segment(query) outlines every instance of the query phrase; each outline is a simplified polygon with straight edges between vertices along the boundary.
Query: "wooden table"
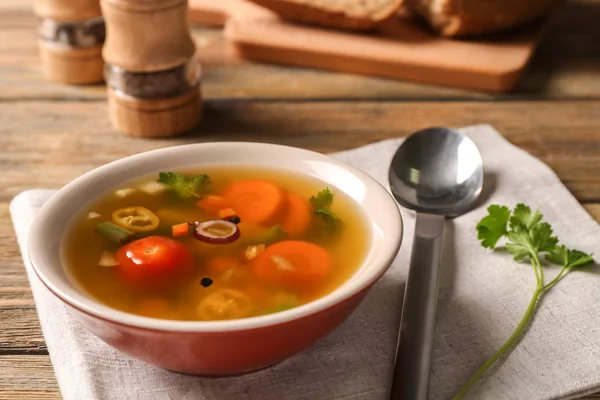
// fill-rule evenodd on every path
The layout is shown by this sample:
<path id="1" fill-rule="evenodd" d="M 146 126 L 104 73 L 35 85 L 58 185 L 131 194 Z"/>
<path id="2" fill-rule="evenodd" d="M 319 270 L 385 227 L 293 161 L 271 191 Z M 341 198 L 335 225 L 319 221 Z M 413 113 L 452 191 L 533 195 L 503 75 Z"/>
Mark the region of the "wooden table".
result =
<path id="1" fill-rule="evenodd" d="M 565 5 L 556 16 L 528 71 L 517 90 L 513 94 L 496 95 L 374 78 L 249 63 L 235 60 L 219 30 L 197 27 L 194 32 L 204 64 L 203 95 L 206 101 L 206 119 L 197 131 L 175 139 L 143 140 L 128 138 L 113 131 L 108 121 L 105 90 L 102 86 L 73 87 L 47 82 L 40 71 L 35 34 L 36 21 L 31 12 L 31 0 L 3 0 L 0 4 L 0 361 L 0 399 L 51 399 L 60 398 L 8 213 L 8 203 L 20 191 L 31 188 L 58 188 L 79 175 L 100 165 L 134 153 L 167 146 L 205 141 L 246 140 L 279 143 L 327 152 L 345 149 L 392 137 L 398 137 L 427 126 L 438 125 L 455 127 L 479 123 L 491 123 L 512 142 L 546 162 L 590 213 L 600 221 L 600 27 L 600 0 L 575 0 Z"/>

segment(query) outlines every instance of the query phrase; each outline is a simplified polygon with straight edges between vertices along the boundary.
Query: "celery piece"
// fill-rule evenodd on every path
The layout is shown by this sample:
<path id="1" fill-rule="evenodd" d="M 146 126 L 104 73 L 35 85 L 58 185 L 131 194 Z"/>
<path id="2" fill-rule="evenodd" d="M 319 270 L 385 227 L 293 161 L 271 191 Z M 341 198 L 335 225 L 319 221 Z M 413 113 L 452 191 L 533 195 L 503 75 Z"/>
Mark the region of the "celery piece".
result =
<path id="1" fill-rule="evenodd" d="M 116 243 L 121 243 L 132 236 L 135 233 L 110 222 L 103 222 L 96 225 L 95 231 L 108 239 Z"/>
<path id="2" fill-rule="evenodd" d="M 269 245 L 283 240 L 288 237 L 288 233 L 283 230 L 280 225 L 276 225 L 265 231 L 250 238 L 245 242 L 251 245 L 255 245 L 262 244 Z"/>

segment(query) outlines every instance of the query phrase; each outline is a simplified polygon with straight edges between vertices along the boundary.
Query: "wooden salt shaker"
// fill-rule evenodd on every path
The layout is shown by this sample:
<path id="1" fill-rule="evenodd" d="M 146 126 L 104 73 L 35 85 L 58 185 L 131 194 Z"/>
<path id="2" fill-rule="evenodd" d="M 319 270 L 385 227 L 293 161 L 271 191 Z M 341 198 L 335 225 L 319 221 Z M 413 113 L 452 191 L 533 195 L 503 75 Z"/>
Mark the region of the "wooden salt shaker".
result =
<path id="1" fill-rule="evenodd" d="M 38 42 L 41 61 L 45 74 L 52 80 L 65 83 L 76 84 L 85 84 L 101 82 L 103 78 L 103 70 L 104 64 L 101 53 L 105 35 L 104 21 L 102 17 L 99 0 L 34 0 L 34 12 L 39 18 L 38 33 L 39 37 Z"/>
<path id="2" fill-rule="evenodd" d="M 106 63 L 105 74 L 108 89 L 109 114 L 114 127 L 125 134 L 140 137 L 159 137 L 176 135 L 191 130 L 199 123 L 202 113 L 200 90 L 201 67 L 195 55 L 196 47 L 190 34 L 187 19 L 187 0 L 100 0 L 105 20 L 107 33 L 103 54 Z"/>

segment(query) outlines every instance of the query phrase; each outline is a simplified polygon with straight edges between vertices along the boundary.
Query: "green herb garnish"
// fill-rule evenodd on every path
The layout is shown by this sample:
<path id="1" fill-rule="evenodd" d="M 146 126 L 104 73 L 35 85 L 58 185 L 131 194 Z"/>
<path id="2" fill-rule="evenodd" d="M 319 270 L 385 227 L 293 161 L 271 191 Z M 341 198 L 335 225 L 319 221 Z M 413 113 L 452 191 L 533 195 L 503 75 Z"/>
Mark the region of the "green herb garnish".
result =
<path id="1" fill-rule="evenodd" d="M 134 236 L 134 232 L 127 229 L 121 227 L 111 222 L 102 222 L 97 224 L 94 230 L 111 241 L 118 244 L 122 244 L 129 239 Z"/>
<path id="2" fill-rule="evenodd" d="M 189 178 L 180 173 L 164 172 L 160 172 L 158 182 L 164 183 L 182 199 L 186 199 L 192 197 L 200 198 L 209 191 L 210 179 L 207 175 L 200 175 Z"/>
<path id="3" fill-rule="evenodd" d="M 506 250 L 511 253 L 516 261 L 528 260 L 531 264 L 536 278 L 536 286 L 529 304 L 521 320 L 512 334 L 496 353 L 482 365 L 451 400 L 461 400 L 477 381 L 500 357 L 510 349 L 521 336 L 534 314 L 535 306 L 544 294 L 561 280 L 566 274 L 575 269 L 587 266 L 594 263 L 592 255 L 558 244 L 558 239 L 554 236 L 551 226 L 546 222 L 542 222 L 543 216 L 538 211 L 532 212 L 530 207 L 519 203 L 512 212 L 505 206 L 491 205 L 488 209 L 488 214 L 477 225 L 478 238 L 483 247 L 494 249 L 499 240 L 503 237 L 507 239 L 505 246 Z M 562 267 L 554 279 L 545 284 L 543 265 L 539 260 L 543 255 L 547 261 Z"/>
<path id="4" fill-rule="evenodd" d="M 341 228 L 341 221 L 330 209 L 333 203 L 334 196 L 330 189 L 326 187 L 315 195 L 310 198 L 309 200 L 313 208 L 313 212 L 322 220 L 325 225 L 326 233 L 331 234 L 336 233 Z"/>
<path id="5" fill-rule="evenodd" d="M 507 207 L 503 207 L 496 205 L 492 205 L 488 207 L 488 215 L 481 220 L 477 226 L 478 237 L 482 242 L 482 246 L 488 248 L 494 248 L 499 239 L 501 239 L 507 232 L 507 226 L 511 211 Z"/>
<path id="6" fill-rule="evenodd" d="M 258 234 L 245 242 L 251 245 L 263 244 L 268 245 L 284 240 L 289 236 L 287 232 L 283 230 L 280 225 L 275 225 L 267 230 Z"/>
<path id="7" fill-rule="evenodd" d="M 310 202 L 314 209 L 323 209 L 328 208 L 332 205 L 333 201 L 333 194 L 330 189 L 326 187 L 315 195 L 310 198 Z"/>
<path id="8" fill-rule="evenodd" d="M 327 231 L 330 232 L 337 231 L 340 227 L 341 222 L 338 217 L 334 215 L 331 211 L 324 209 L 319 209 L 314 210 L 315 214 L 320 217 L 320 218 L 324 223 Z"/>

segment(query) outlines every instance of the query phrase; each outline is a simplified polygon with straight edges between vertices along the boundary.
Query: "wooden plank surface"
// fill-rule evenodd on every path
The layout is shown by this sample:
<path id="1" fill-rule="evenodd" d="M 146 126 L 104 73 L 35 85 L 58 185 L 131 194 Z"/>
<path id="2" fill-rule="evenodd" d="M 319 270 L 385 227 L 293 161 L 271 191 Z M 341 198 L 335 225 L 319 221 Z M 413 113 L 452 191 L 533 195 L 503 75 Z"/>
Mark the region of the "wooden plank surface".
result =
<path id="1" fill-rule="evenodd" d="M 579 200 L 586 202 L 600 201 L 600 131 L 600 101 L 482 102 L 300 102 L 212 101 L 206 104 L 207 118 L 195 132 L 177 139 L 143 140 L 129 138 L 115 133 L 108 122 L 105 102 L 72 102 L 28 101 L 24 102 L 0 103 L 0 147 L 6 151 L 1 160 L 5 167 L 4 180 L 13 183 L 0 193 L 0 200 L 6 201 L 21 190 L 38 186 L 57 187 L 100 164 L 134 153 L 176 144 L 204 141 L 236 140 L 261 141 L 286 144 L 326 152 L 350 148 L 391 137 L 398 137 L 428 126 L 439 125 L 455 127 L 489 122 L 514 143 L 548 163 Z"/>
<path id="2" fill-rule="evenodd" d="M 209 28 L 194 28 L 194 35 L 198 43 L 200 57 L 204 63 L 203 93 L 205 98 L 226 99 L 236 98 L 287 99 L 463 99 L 481 100 L 525 98 L 529 99 L 600 98 L 600 80 L 594 78 L 600 63 L 600 53 L 596 45 L 600 40 L 600 0 L 574 0 L 566 3 L 556 15 L 529 68 L 514 94 L 492 96 L 484 93 L 399 81 L 289 67 L 280 67 L 255 63 L 242 63 L 234 58 L 219 29 Z M 47 82 L 41 75 L 36 45 L 35 28 L 36 21 L 31 11 L 32 0 L 15 1 L 11 0 L 5 5 L 3 0 L 0 15 L 0 100 L 19 99 L 103 99 L 105 95 L 104 87 L 98 85 L 79 88 Z"/>
<path id="3" fill-rule="evenodd" d="M 460 126 L 479 123 L 491 123 L 513 143 L 546 162 L 593 216 L 600 221 L 600 91 L 600 50 L 600 0 L 571 0 L 557 14 L 529 69 L 516 92 L 503 96 L 404 82 L 296 68 L 247 63 L 234 58 L 219 29 L 195 27 L 194 33 L 204 65 L 203 97 L 207 100 L 205 121 L 196 131 L 176 139 L 144 140 L 127 138 L 114 132 L 107 119 L 104 87 L 100 85 L 78 87 L 49 83 L 41 74 L 36 46 L 35 19 L 31 12 L 32 0 L 1 0 L 0 5 L 0 196 L 0 399 L 56 399 L 60 398 L 8 213 L 8 205 L 13 196 L 24 189 L 41 187 L 58 188 L 77 176 L 100 165 L 130 154 L 167 146 L 205 141 L 240 140 L 280 143 L 326 152 L 341 150 L 388 138 L 403 136 L 417 129 L 433 125 Z"/>
<path id="4" fill-rule="evenodd" d="M 48 356 L 6 356 L 0 355 L 0 400 L 18 400 L 22 399 L 35 400 L 48 400 L 60 399 L 60 396 L 50 361 Z"/>

